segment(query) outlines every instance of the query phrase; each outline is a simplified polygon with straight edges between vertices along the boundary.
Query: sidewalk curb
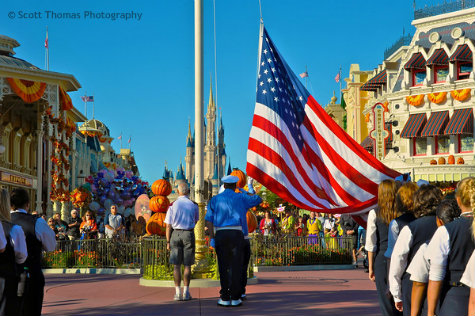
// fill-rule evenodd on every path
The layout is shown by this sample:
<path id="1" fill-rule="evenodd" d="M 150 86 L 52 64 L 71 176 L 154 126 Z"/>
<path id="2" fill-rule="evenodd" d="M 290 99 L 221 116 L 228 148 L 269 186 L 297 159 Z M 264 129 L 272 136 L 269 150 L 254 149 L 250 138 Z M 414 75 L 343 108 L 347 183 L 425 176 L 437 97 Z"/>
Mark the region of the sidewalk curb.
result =
<path id="1" fill-rule="evenodd" d="M 312 265 L 290 266 L 254 266 L 254 272 L 270 272 L 301 271 L 308 271 L 331 270 L 353 270 L 356 268 L 350 264 L 343 265 Z"/>
<path id="2" fill-rule="evenodd" d="M 57 268 L 50 269 L 43 269 L 43 274 L 113 274 L 136 275 L 141 273 L 139 269 L 125 269 L 103 268 L 63 268 L 65 269 Z"/>
<path id="3" fill-rule="evenodd" d="M 192 279 L 190 283 L 190 288 L 199 288 L 220 287 L 220 280 L 206 279 Z M 140 278 L 138 283 L 142 286 L 155 287 L 174 287 L 174 280 L 151 280 Z M 254 285 L 258 283 L 258 279 L 254 276 L 253 278 L 249 278 L 247 284 L 250 285 Z"/>

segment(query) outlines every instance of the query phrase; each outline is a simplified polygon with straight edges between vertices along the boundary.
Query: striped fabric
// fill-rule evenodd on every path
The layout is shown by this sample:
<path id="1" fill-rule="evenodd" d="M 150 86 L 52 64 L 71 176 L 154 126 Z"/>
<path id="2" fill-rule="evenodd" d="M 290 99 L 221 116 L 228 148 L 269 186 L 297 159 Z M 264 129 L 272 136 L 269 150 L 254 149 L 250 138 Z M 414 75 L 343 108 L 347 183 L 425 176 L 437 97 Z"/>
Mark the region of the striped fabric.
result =
<path id="1" fill-rule="evenodd" d="M 404 69 L 408 70 L 415 69 L 420 69 L 425 70 L 426 62 L 425 58 L 423 57 L 422 53 L 415 53 L 417 54 L 413 54 L 413 55 L 409 61 L 405 64 Z"/>
<path id="2" fill-rule="evenodd" d="M 473 127 L 474 123 L 473 118 L 473 108 L 466 108 L 464 109 L 459 109 L 455 110 L 453 115 L 448 124 L 443 134 L 449 135 L 464 134 L 473 135 Z"/>
<path id="3" fill-rule="evenodd" d="M 386 70 L 384 70 L 369 80 L 362 86 L 361 85 L 360 90 L 367 91 L 377 91 L 378 88 L 383 85 L 387 83 L 387 74 Z"/>
<path id="4" fill-rule="evenodd" d="M 259 46 L 260 50 L 259 65 L 255 110 L 249 139 L 246 170 L 248 175 L 285 200 L 300 208 L 321 212 L 336 213 L 351 213 L 357 221 L 364 224 L 364 214 L 377 205 L 378 184 L 383 180 L 397 177 L 399 173 L 387 167 L 352 139 L 325 111 L 309 93 L 285 61 L 266 31 L 262 26 Z"/>
<path id="5" fill-rule="evenodd" d="M 420 133 L 424 125 L 427 121 L 426 114 L 424 113 L 419 113 L 417 114 L 411 114 L 403 129 L 401 133 L 401 137 L 404 138 L 409 138 L 420 137 Z"/>
<path id="6" fill-rule="evenodd" d="M 449 112 L 447 111 L 441 111 L 437 112 L 433 112 L 430 117 L 427 123 L 423 129 L 421 133 L 421 137 L 431 137 L 441 135 L 449 119 Z"/>
<path id="7" fill-rule="evenodd" d="M 449 61 L 449 59 L 444 49 L 442 47 L 441 49 L 437 49 L 427 61 L 427 66 L 440 65 L 448 65 Z"/>
<path id="8" fill-rule="evenodd" d="M 473 61 L 472 52 L 467 44 L 466 44 L 459 46 L 455 52 L 450 58 L 450 62 L 456 62 L 454 61 L 465 62 L 469 62 Z"/>

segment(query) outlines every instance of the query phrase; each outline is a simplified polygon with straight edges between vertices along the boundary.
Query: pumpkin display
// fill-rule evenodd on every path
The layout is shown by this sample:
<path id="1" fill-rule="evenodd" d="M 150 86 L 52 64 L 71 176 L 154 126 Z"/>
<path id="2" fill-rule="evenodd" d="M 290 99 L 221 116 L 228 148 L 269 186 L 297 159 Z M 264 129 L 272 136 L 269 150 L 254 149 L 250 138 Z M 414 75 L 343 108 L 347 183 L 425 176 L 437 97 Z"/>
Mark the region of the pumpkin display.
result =
<path id="1" fill-rule="evenodd" d="M 440 157 L 438 160 L 438 164 L 440 165 L 444 165 L 446 162 L 445 158 L 444 157 Z"/>
<path id="2" fill-rule="evenodd" d="M 237 183 L 237 187 L 239 188 L 243 188 L 246 184 L 246 176 L 244 172 L 237 168 L 234 168 L 230 175 L 235 176 L 239 178 L 239 180 Z"/>
<path id="3" fill-rule="evenodd" d="M 151 235 L 154 235 L 165 236 L 166 230 L 166 225 L 164 221 L 165 219 L 166 214 L 164 213 L 154 213 L 148 221 L 146 225 L 146 232 Z"/>
<path id="4" fill-rule="evenodd" d="M 167 180 L 163 179 L 158 179 L 160 180 L 156 180 L 152 185 L 152 191 L 155 195 L 168 196 L 172 191 L 172 187 L 170 183 Z"/>
<path id="5" fill-rule="evenodd" d="M 457 164 L 464 164 L 464 159 L 461 157 L 460 156 L 457 160 Z"/>
<path id="6" fill-rule="evenodd" d="M 162 213 L 166 213 L 170 204 L 170 203 L 169 199 L 165 196 L 158 195 L 151 198 L 149 204 L 149 208 L 154 212 Z"/>
<path id="7" fill-rule="evenodd" d="M 437 165 L 437 161 L 434 159 L 433 158 L 430 162 L 430 165 Z"/>
<path id="8" fill-rule="evenodd" d="M 257 227 L 257 219 L 255 215 L 252 211 L 248 211 L 246 215 L 247 220 L 248 232 L 251 233 L 255 231 Z"/>
<path id="9" fill-rule="evenodd" d="M 448 164 L 455 164 L 455 159 L 453 155 L 449 155 L 448 158 Z"/>

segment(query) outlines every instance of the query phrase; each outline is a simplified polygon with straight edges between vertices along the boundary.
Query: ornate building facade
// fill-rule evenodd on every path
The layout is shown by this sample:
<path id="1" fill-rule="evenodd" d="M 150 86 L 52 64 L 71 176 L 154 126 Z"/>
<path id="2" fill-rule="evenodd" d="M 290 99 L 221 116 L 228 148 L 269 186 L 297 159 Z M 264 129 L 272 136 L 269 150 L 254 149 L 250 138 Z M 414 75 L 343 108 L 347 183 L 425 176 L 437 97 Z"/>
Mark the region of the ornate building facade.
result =
<path id="1" fill-rule="evenodd" d="M 211 85 L 210 90 L 209 100 L 207 108 L 205 127 L 204 154 L 204 168 L 205 192 L 205 198 L 216 195 L 219 189 L 220 180 L 225 174 L 225 170 L 227 157 L 225 149 L 224 134 L 224 127 L 220 116 L 218 124 L 217 119 L 217 108 L 213 96 Z M 195 137 L 191 130 L 191 124 L 189 123 L 187 139 L 186 140 L 185 173 L 185 177 L 189 184 L 190 182 L 192 189 L 194 184 L 195 170 L 195 148 L 194 144 Z M 193 188 L 190 195 L 193 196 Z"/>
<path id="2" fill-rule="evenodd" d="M 346 111 L 341 105 L 336 103 L 337 99 L 334 92 L 332 97 L 330 103 L 325 106 L 324 108 L 327 114 L 342 128 L 344 128 L 344 117 L 346 113 Z"/>
<path id="3" fill-rule="evenodd" d="M 374 71 L 371 78 L 360 90 L 373 93 L 364 111 L 370 135 L 374 154 L 388 166 L 404 173 L 410 172 L 413 180 L 423 179 L 433 182 L 454 182 L 468 176 L 475 176 L 474 143 L 475 74 L 473 69 L 475 46 L 475 7 L 452 12 L 436 14 L 438 8 L 428 8 L 427 15 L 416 16 L 412 24 L 417 28 L 410 44 L 402 46 L 383 61 Z"/>

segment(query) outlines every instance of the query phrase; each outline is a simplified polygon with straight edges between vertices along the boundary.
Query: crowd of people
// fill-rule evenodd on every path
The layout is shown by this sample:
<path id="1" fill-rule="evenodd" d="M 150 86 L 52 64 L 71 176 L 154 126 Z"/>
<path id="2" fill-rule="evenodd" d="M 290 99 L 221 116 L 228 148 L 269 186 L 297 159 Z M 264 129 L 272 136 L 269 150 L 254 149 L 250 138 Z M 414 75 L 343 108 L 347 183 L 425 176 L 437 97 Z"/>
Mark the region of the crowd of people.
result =
<path id="1" fill-rule="evenodd" d="M 369 212 L 368 216 L 366 242 L 365 247 L 368 252 L 369 264 L 369 278 L 376 283 L 382 315 L 409 315 L 413 316 L 456 315 L 475 315 L 475 257 L 474 253 L 475 224 L 473 218 L 475 207 L 475 178 L 470 177 L 462 180 L 457 184 L 455 197 L 444 196 L 439 188 L 424 181 L 403 183 L 392 180 L 384 180 L 378 187 L 378 208 Z"/>
<path id="2" fill-rule="evenodd" d="M 94 239 L 107 238 L 117 240 L 133 240 L 146 234 L 146 221 L 142 218 L 138 220 L 132 215 L 125 217 L 118 213 L 117 206 L 112 204 L 109 211 L 104 217 L 99 216 L 96 218 L 93 211 L 86 211 L 81 218 L 78 210 L 74 209 L 70 212 L 71 216 L 67 222 L 61 219 L 61 213 L 56 213 L 47 220 L 48 225 L 54 232 L 57 240 L 71 240 Z M 45 215 L 40 216 L 45 219 Z"/>

